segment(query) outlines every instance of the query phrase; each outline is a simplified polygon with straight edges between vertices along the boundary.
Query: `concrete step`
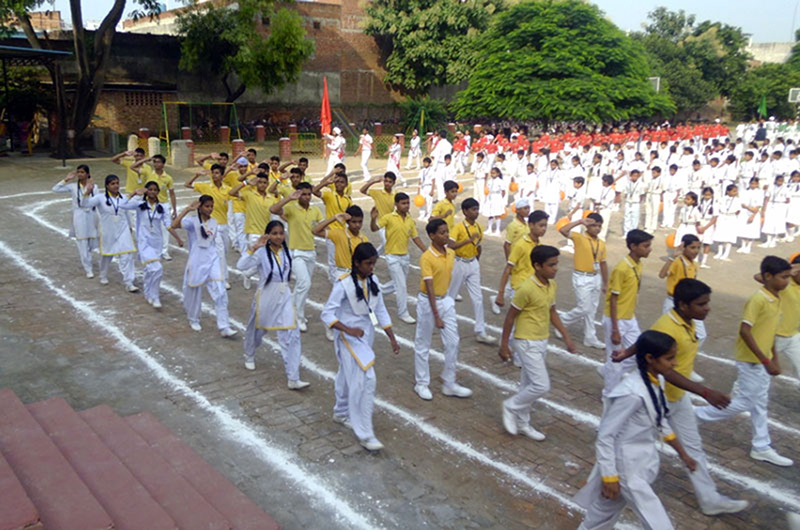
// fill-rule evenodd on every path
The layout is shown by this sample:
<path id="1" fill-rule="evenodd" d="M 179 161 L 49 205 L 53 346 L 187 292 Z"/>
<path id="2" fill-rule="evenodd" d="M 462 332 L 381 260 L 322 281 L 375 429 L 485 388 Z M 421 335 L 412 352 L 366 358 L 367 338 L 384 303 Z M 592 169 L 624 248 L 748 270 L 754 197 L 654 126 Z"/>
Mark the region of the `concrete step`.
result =
<path id="1" fill-rule="evenodd" d="M 10 389 L 3 389 L 0 393 L 0 451 L 37 509 L 43 526 L 50 530 L 96 530 L 113 528 L 112 520 L 51 440 L 17 397 Z"/>
<path id="2" fill-rule="evenodd" d="M 43 528 L 37 511 L 11 468 L 0 453 L 0 501 L 0 530 L 39 530 Z"/>
<path id="3" fill-rule="evenodd" d="M 167 513 L 150 495 L 118 458 L 83 419 L 61 397 L 27 405 L 27 409 L 50 437 L 78 475 L 110 516 L 117 530 L 174 530 L 178 526 Z"/>
<path id="4" fill-rule="evenodd" d="M 182 476 L 215 508 L 238 530 L 274 530 L 281 528 L 275 521 L 191 448 L 177 437 L 151 414 L 146 412 L 124 418 L 128 424 L 165 460 Z"/>
<path id="5" fill-rule="evenodd" d="M 164 459 L 151 449 L 148 443 L 108 406 L 102 405 L 79 413 L 89 426 L 97 433 L 104 443 L 121 461 L 181 528 L 196 530 L 214 530 L 232 528 L 227 520 L 214 508 L 181 476 Z"/>

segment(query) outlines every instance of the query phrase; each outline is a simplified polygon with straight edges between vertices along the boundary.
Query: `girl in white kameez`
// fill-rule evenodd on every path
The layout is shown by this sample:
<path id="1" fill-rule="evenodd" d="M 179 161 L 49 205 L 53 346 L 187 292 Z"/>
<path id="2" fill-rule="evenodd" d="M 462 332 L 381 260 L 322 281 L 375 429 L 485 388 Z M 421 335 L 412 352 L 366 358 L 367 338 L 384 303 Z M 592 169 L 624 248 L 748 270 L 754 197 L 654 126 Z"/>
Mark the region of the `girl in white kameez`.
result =
<path id="1" fill-rule="evenodd" d="M 158 183 L 150 180 L 143 189 L 137 190 L 135 195 L 143 195 L 140 201 L 130 200 L 126 209 L 135 209 L 137 215 L 136 226 L 136 236 L 139 260 L 144 267 L 143 280 L 143 288 L 146 301 L 156 309 L 162 308 L 159 291 L 163 272 L 161 261 L 163 245 L 162 227 L 174 236 L 179 246 L 183 248 L 183 242 L 171 226 L 170 214 L 159 201 L 158 197 L 160 190 Z"/>
<path id="2" fill-rule="evenodd" d="M 258 270 L 259 283 L 252 306 L 244 339 L 244 347 L 245 369 L 255 370 L 255 353 L 268 331 L 276 331 L 287 376 L 289 389 L 298 390 L 309 386 L 309 383 L 300 380 L 299 370 L 301 359 L 301 341 L 290 284 L 292 267 L 292 258 L 285 241 L 285 234 L 282 221 L 271 221 L 266 225 L 265 234 L 244 253 L 237 263 L 238 270 L 247 270 L 255 268 Z"/>
<path id="3" fill-rule="evenodd" d="M 400 351 L 391 327 L 391 321 L 376 279 L 373 274 L 378 255 L 372 244 L 366 242 L 358 245 L 353 252 L 351 273 L 339 276 L 321 314 L 321 318 L 326 327 L 335 330 L 334 346 L 339 365 L 335 383 L 335 393 L 336 401 L 333 413 L 333 420 L 352 428 L 361 445 L 371 451 L 381 450 L 384 446 L 374 435 L 372 420 L 373 405 L 376 386 L 374 364 L 376 356 L 373 347 L 376 325 L 384 329 L 391 343 L 395 355 Z"/>
<path id="4" fill-rule="evenodd" d="M 636 343 L 638 370 L 630 371 L 610 393 L 599 425 L 596 444 L 596 461 L 586 485 L 574 497 L 575 502 L 588 510 L 579 530 L 597 530 L 613 528 L 627 504 L 647 529 L 664 530 L 673 528 L 667 512 L 651 486 L 659 474 L 660 460 L 657 446 L 660 438 L 673 447 L 689 469 L 693 472 L 697 464 L 686 452 L 665 420 L 668 412 L 663 390 L 663 374 L 672 370 L 676 364 L 677 347 L 673 338 L 661 332 L 649 330 L 641 334 Z"/>
<path id="5" fill-rule="evenodd" d="M 489 193 L 486 199 L 486 207 L 487 211 L 485 215 L 489 218 L 488 233 L 492 235 L 500 235 L 500 231 L 502 218 L 506 213 L 507 199 L 507 186 L 503 179 L 500 169 L 493 167 L 490 172 L 490 177 L 487 183 Z"/>
<path id="6" fill-rule="evenodd" d="M 52 191 L 59 193 L 71 193 L 72 220 L 69 235 L 75 239 L 81 263 L 88 279 L 94 278 L 91 251 L 98 247 L 97 219 L 93 208 L 85 208 L 85 202 L 86 188 L 91 181 L 89 166 L 81 164 L 65 178 L 52 187 Z M 77 182 L 73 185 L 68 184 L 77 178 Z M 94 193 L 90 192 L 90 196 Z"/>
<path id="7" fill-rule="evenodd" d="M 748 188 L 743 191 L 741 205 L 742 209 L 739 215 L 739 228 L 741 240 L 741 245 L 737 252 L 748 254 L 752 252 L 752 245 L 754 241 L 761 239 L 761 217 L 760 213 L 764 203 L 764 191 L 760 189 L 758 177 L 751 177 L 748 184 Z"/>
<path id="8" fill-rule="evenodd" d="M 394 173 L 396 177 L 400 180 L 402 187 L 405 187 L 407 183 L 400 171 L 399 163 L 400 163 L 402 152 L 402 146 L 400 145 L 398 136 L 392 136 L 392 143 L 389 147 L 388 152 L 387 166 L 386 171 Z"/>
<path id="9" fill-rule="evenodd" d="M 717 219 L 714 239 L 718 244 L 718 249 L 714 259 L 718 259 L 724 261 L 730 261 L 729 256 L 732 246 L 736 243 L 740 226 L 738 219 L 739 214 L 742 210 L 741 205 L 741 201 L 738 195 L 738 187 L 734 184 L 728 184 L 725 189 L 725 196 L 717 202 Z"/>
<path id="10" fill-rule="evenodd" d="M 229 327 L 228 299 L 220 264 L 220 256 L 215 244 L 215 238 L 220 227 L 211 216 L 215 200 L 209 195 L 201 195 L 198 201 L 192 203 L 179 214 L 172 224 L 172 229 L 183 228 L 187 233 L 189 252 L 183 283 L 183 291 L 184 305 L 191 328 L 196 331 L 201 331 L 200 318 L 202 302 L 202 290 L 204 285 L 215 304 L 217 325 L 222 337 L 232 337 L 237 332 Z M 186 217 L 189 212 L 197 210 L 197 217 Z"/>
<path id="11" fill-rule="evenodd" d="M 708 256 L 710 252 L 710 248 L 714 241 L 715 226 L 717 219 L 716 204 L 714 198 L 714 193 L 712 187 L 705 187 L 702 192 L 703 196 L 698 207 L 700 214 L 700 224 L 697 229 L 700 238 L 703 245 L 703 252 L 700 264 L 700 268 L 710 268 L 707 264 Z"/>
<path id="12" fill-rule="evenodd" d="M 787 242 L 793 242 L 800 232 L 800 171 L 795 170 L 791 175 L 791 179 L 788 185 L 790 198 L 789 210 L 787 217 Z"/>
<path id="13" fill-rule="evenodd" d="M 688 192 L 684 199 L 684 205 L 680 212 L 679 221 L 679 225 L 675 237 L 675 244 L 677 245 L 681 242 L 684 235 L 690 234 L 698 236 L 698 227 L 701 220 L 701 214 L 697 206 L 698 196 L 693 192 Z"/>
<path id="14" fill-rule="evenodd" d="M 785 235 L 786 231 L 786 224 L 790 199 L 788 189 L 784 184 L 785 180 L 783 175 L 778 175 L 774 180 L 774 184 L 767 189 L 764 207 L 764 220 L 762 232 L 767 235 L 767 241 L 759 246 L 766 248 L 771 248 L 775 247 L 780 236 Z"/>
<path id="15" fill-rule="evenodd" d="M 129 199 L 122 196 L 119 192 L 120 184 L 117 175 L 108 175 L 105 180 L 105 194 L 93 195 L 93 185 L 90 181 L 85 190 L 83 204 L 87 209 L 96 209 L 99 217 L 99 251 L 101 256 L 100 267 L 100 283 L 104 285 L 108 284 L 108 267 L 116 255 L 119 269 L 122 275 L 124 284 L 129 292 L 137 292 L 138 288 L 134 284 L 134 267 L 133 256 L 136 251 L 132 236 L 128 218 L 124 211 Z"/>

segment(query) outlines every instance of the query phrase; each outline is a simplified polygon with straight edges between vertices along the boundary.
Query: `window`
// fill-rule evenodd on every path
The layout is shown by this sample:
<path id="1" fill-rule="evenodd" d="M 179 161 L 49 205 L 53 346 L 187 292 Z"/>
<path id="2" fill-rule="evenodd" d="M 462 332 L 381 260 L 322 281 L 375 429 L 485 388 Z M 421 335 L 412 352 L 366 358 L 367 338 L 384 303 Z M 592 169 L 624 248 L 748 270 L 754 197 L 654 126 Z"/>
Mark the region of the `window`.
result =
<path id="1" fill-rule="evenodd" d="M 321 23 L 318 21 L 314 21 L 313 24 L 313 29 L 318 30 L 321 28 Z"/>
<path id="2" fill-rule="evenodd" d="M 125 92 L 125 102 L 126 106 L 160 106 L 162 103 L 162 93 L 156 92 L 146 92 L 138 91 L 136 92 Z"/>

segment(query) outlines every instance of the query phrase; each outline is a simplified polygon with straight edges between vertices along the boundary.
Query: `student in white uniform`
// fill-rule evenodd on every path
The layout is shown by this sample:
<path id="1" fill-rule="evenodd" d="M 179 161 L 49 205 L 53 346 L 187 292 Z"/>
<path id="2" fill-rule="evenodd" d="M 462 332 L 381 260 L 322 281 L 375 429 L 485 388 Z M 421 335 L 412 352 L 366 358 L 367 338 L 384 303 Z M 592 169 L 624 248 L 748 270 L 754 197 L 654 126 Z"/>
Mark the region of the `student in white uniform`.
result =
<path id="1" fill-rule="evenodd" d="M 538 197 L 544 204 L 544 211 L 548 214 L 549 224 L 555 224 L 557 219 L 561 192 L 561 174 L 562 170 L 559 167 L 557 159 L 550 160 L 548 169 L 540 173 L 538 187 L 539 190 Z"/>
<path id="2" fill-rule="evenodd" d="M 777 245 L 777 241 L 786 234 L 786 223 L 790 199 L 787 187 L 784 184 L 785 180 L 783 175 L 779 175 L 775 177 L 774 182 L 767 190 L 764 206 L 764 220 L 762 232 L 767 235 L 767 241 L 759 246 L 765 248 L 773 248 Z"/>
<path id="3" fill-rule="evenodd" d="M 588 510 L 579 530 L 612 529 L 626 506 L 630 507 L 646 528 L 663 530 L 673 528 L 667 512 L 652 487 L 659 473 L 660 463 L 658 448 L 661 439 L 672 446 L 689 470 L 694 471 L 698 465 L 686 452 L 666 421 L 669 412 L 663 390 L 664 381 L 663 376 L 674 368 L 677 351 L 675 339 L 666 334 L 655 331 L 646 331 L 637 339 L 636 370 L 629 372 L 609 393 L 598 431 L 596 445 L 596 461 L 586 485 L 573 497 L 576 503 Z"/>
<path id="4" fill-rule="evenodd" d="M 407 163 L 405 167 L 407 169 L 411 169 L 412 165 L 412 160 L 415 160 L 415 165 L 414 170 L 420 170 L 420 164 L 421 150 L 420 146 L 421 140 L 416 129 L 414 129 L 410 141 L 410 145 L 408 153 Z"/>
<path id="5" fill-rule="evenodd" d="M 75 239 L 78 250 L 79 257 L 87 278 L 94 278 L 91 250 L 98 248 L 97 220 L 93 208 L 85 208 L 86 187 L 92 182 L 89 167 L 83 164 L 77 166 L 76 170 L 71 172 L 63 179 L 53 186 L 52 191 L 59 193 L 69 193 L 71 197 L 72 218 L 69 235 Z M 69 184 L 76 179 L 74 186 Z M 93 190 L 87 194 L 92 197 Z"/>
<path id="6" fill-rule="evenodd" d="M 700 268 L 710 268 L 707 264 L 708 256 L 714 240 L 715 227 L 717 219 L 717 210 L 713 190 L 709 185 L 702 190 L 702 198 L 698 207 L 700 214 L 700 224 L 697 230 L 703 246 L 703 252 L 700 264 Z"/>
<path id="7" fill-rule="evenodd" d="M 211 217 L 214 207 L 214 198 L 204 194 L 182 211 L 172 224 L 173 229 L 183 228 L 187 233 L 189 255 L 184 275 L 183 288 L 184 305 L 191 328 L 196 331 L 201 331 L 200 318 L 202 302 L 202 289 L 204 285 L 215 304 L 217 326 L 223 337 L 232 337 L 237 332 L 229 327 L 228 299 L 220 264 L 220 257 L 215 244 L 215 239 L 219 230 L 226 230 L 228 227 L 220 227 L 215 219 Z M 197 217 L 186 217 L 188 213 L 197 210 Z"/>
<path id="8" fill-rule="evenodd" d="M 418 194 L 422 196 L 425 200 L 424 206 L 419 208 L 419 220 L 427 220 L 431 214 L 433 207 L 435 178 L 433 169 L 431 165 L 431 158 L 425 157 L 422 162 L 423 166 L 419 173 Z"/>
<path id="9" fill-rule="evenodd" d="M 281 221 L 270 221 L 267 225 L 264 235 L 243 254 L 236 265 L 239 270 L 258 269 L 259 281 L 244 338 L 244 347 L 245 369 L 255 370 L 255 353 L 268 331 L 276 331 L 287 377 L 289 389 L 296 390 L 308 387 L 309 383 L 300 380 L 301 338 L 293 301 L 293 294 L 290 286 L 292 267 L 292 258 L 285 240 L 285 232 Z"/>
<path id="10" fill-rule="evenodd" d="M 371 155 L 373 147 L 373 138 L 369 133 L 368 129 L 366 127 L 362 129 L 362 133 L 359 138 L 359 145 L 355 155 L 357 156 L 360 150 L 361 156 L 361 167 L 364 181 L 368 181 L 371 177 L 368 165 Z"/>
<path id="11" fill-rule="evenodd" d="M 645 231 L 651 233 L 655 233 L 659 225 L 658 221 L 659 215 L 663 202 L 663 194 L 665 187 L 665 179 L 659 166 L 655 166 L 651 168 L 651 174 L 645 183 Z"/>
<path id="12" fill-rule="evenodd" d="M 729 255 L 732 247 L 737 241 L 740 228 L 738 217 L 741 210 L 741 201 L 738 196 L 738 187 L 734 184 L 728 184 L 725 190 L 725 196 L 717 204 L 717 212 L 718 218 L 716 224 L 714 239 L 718 244 L 718 249 L 714 259 L 718 259 L 722 261 L 730 261 Z"/>
<path id="13" fill-rule="evenodd" d="M 609 230 L 611 216 L 613 212 L 613 208 L 617 200 L 618 195 L 614 187 L 614 179 L 612 175 L 607 174 L 602 176 L 602 187 L 597 200 L 593 201 L 593 211 L 598 212 L 604 221 L 601 230 L 598 236 L 601 240 L 605 241 Z"/>
<path id="14" fill-rule="evenodd" d="M 399 137 L 396 135 L 392 137 L 392 142 L 388 149 L 388 153 L 386 171 L 392 173 L 401 180 L 401 184 L 404 188 L 406 185 L 406 181 L 401 172 L 399 166 L 402 153 L 402 148 L 399 142 Z"/>
<path id="15" fill-rule="evenodd" d="M 698 198 L 696 193 L 689 191 L 684 198 L 684 205 L 680 211 L 678 228 L 675 235 L 675 245 L 677 246 L 682 241 L 684 236 L 688 234 L 698 236 L 698 229 L 701 219 L 701 215 L 697 204 Z"/>
<path id="16" fill-rule="evenodd" d="M 625 196 L 625 201 L 623 225 L 623 236 L 632 230 L 637 229 L 639 225 L 641 214 L 641 201 L 642 197 L 645 193 L 645 186 L 641 178 L 641 173 L 637 168 L 630 171 L 629 177 L 623 188 Z"/>
<path id="17" fill-rule="evenodd" d="M 333 134 L 325 134 L 324 137 L 328 142 L 326 145 L 329 151 L 327 167 L 325 174 L 327 175 L 332 173 L 337 164 L 344 163 L 345 157 L 346 139 L 342 136 L 340 127 L 334 127 L 332 130 Z"/>
<path id="18" fill-rule="evenodd" d="M 764 192 L 759 186 L 759 181 L 758 177 L 751 177 L 748 183 L 748 187 L 742 192 L 741 209 L 739 216 L 739 232 L 741 239 L 741 244 L 736 252 L 748 254 L 752 253 L 752 246 L 753 242 L 761 238 L 761 217 L 760 213 L 764 204 Z"/>
<path id="19" fill-rule="evenodd" d="M 488 229 L 488 234 L 493 235 L 500 235 L 501 222 L 506 213 L 507 197 L 507 185 L 499 168 L 495 167 L 491 169 L 490 176 L 487 185 L 489 192 L 486 201 L 486 210 L 485 215 L 489 218 Z"/>
<path id="20" fill-rule="evenodd" d="M 351 272 L 338 278 L 319 317 L 328 329 L 332 328 L 335 334 L 334 347 L 339 365 L 334 388 L 336 400 L 333 411 L 333 421 L 352 428 L 361 445 L 368 450 L 375 451 L 382 449 L 383 445 L 374 435 L 372 418 L 376 381 L 374 366 L 376 355 L 373 347 L 376 326 L 380 326 L 388 337 L 394 354 L 399 353 L 399 347 L 392 330 L 390 317 L 385 306 L 383 297 L 373 273 L 378 256 L 377 251 L 371 243 L 366 242 L 358 245 L 353 252 Z"/>
<path id="21" fill-rule="evenodd" d="M 123 207 L 128 203 L 128 198 L 123 197 L 119 192 L 120 185 L 119 178 L 115 175 L 108 175 L 105 180 L 105 194 L 92 195 L 94 185 L 90 180 L 86 187 L 82 204 L 88 209 L 96 209 L 99 217 L 99 252 L 101 256 L 100 267 L 100 283 L 104 285 L 108 284 L 108 267 L 115 256 L 127 290 L 133 293 L 139 290 L 134 284 L 134 267 L 133 256 L 136 250 L 127 216 Z"/>
<path id="22" fill-rule="evenodd" d="M 790 181 L 787 185 L 790 200 L 787 218 L 787 236 L 786 240 L 793 243 L 795 239 L 800 233 L 800 171 L 796 170 L 792 172 Z"/>

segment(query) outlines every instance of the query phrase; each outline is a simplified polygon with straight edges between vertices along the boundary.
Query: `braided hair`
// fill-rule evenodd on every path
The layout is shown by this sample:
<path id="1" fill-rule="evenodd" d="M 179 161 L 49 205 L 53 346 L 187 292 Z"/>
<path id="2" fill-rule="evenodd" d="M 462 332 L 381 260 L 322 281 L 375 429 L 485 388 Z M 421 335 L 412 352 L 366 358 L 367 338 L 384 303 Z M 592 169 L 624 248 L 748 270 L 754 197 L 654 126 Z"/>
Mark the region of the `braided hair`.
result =
<path id="1" fill-rule="evenodd" d="M 658 398 L 649 377 L 647 369 L 648 365 L 646 357 L 648 355 L 654 358 L 658 358 L 668 353 L 675 346 L 675 341 L 671 336 L 661 332 L 651 330 L 647 330 L 640 335 L 636 343 L 636 358 L 638 369 L 647 389 L 656 411 L 657 417 L 657 427 L 660 428 L 662 423 L 662 418 L 666 417 L 669 412 L 663 390 L 659 385 L 658 389 Z"/>
<path id="2" fill-rule="evenodd" d="M 368 242 L 363 242 L 356 246 L 352 256 L 351 271 L 350 275 L 354 284 L 357 300 L 364 300 L 365 296 L 362 288 L 358 280 L 358 273 L 356 265 L 361 262 L 374 257 L 378 257 L 378 252 L 372 244 Z M 374 279 L 374 274 L 369 274 L 367 281 L 368 288 L 372 296 L 376 296 L 379 292 L 378 284 Z"/>
<path id="3" fill-rule="evenodd" d="M 110 174 L 106 176 L 104 185 L 105 189 L 106 205 L 111 206 L 112 205 L 110 197 L 108 190 L 108 185 L 115 180 L 119 181 L 119 177 L 113 174 Z"/>
<path id="4" fill-rule="evenodd" d="M 290 254 L 285 238 L 282 243 L 285 259 L 288 259 L 289 272 L 287 278 L 287 282 L 288 284 L 291 280 L 292 260 L 291 253 Z M 266 249 L 267 258 L 270 265 L 270 271 L 265 282 L 265 286 L 269 284 L 272 278 L 274 266 L 273 261 L 273 253 L 270 249 Z M 268 223 L 265 230 L 265 234 L 271 233 L 272 229 L 279 226 L 283 229 L 283 225 L 281 221 L 277 220 L 273 220 Z"/>
<path id="5" fill-rule="evenodd" d="M 202 222 L 202 218 L 200 213 L 200 209 L 198 207 L 197 217 L 201 221 L 200 226 L 200 231 L 201 235 L 204 239 L 208 239 L 208 234 L 206 231 Z M 213 197 L 206 194 L 200 195 L 199 201 L 201 206 L 206 203 L 210 201 L 213 203 Z"/>
<path id="6" fill-rule="evenodd" d="M 157 182 L 153 181 L 148 181 L 144 188 L 149 188 L 151 185 L 155 187 L 157 191 L 160 191 L 160 188 Z M 145 211 L 149 209 L 146 198 L 139 206 L 139 210 Z M 164 210 L 161 204 L 159 203 L 155 206 L 155 211 L 159 214 L 163 214 Z"/>
<path id="7" fill-rule="evenodd" d="M 80 208 L 81 204 L 81 196 L 80 181 L 76 179 L 77 195 L 77 204 Z M 87 174 L 88 178 L 91 178 L 90 170 L 88 165 L 84 164 L 81 164 L 77 166 L 76 170 L 84 170 Z M 94 196 L 94 188 L 90 192 L 90 196 Z M 95 207 L 91 208 L 94 212 Z"/>

